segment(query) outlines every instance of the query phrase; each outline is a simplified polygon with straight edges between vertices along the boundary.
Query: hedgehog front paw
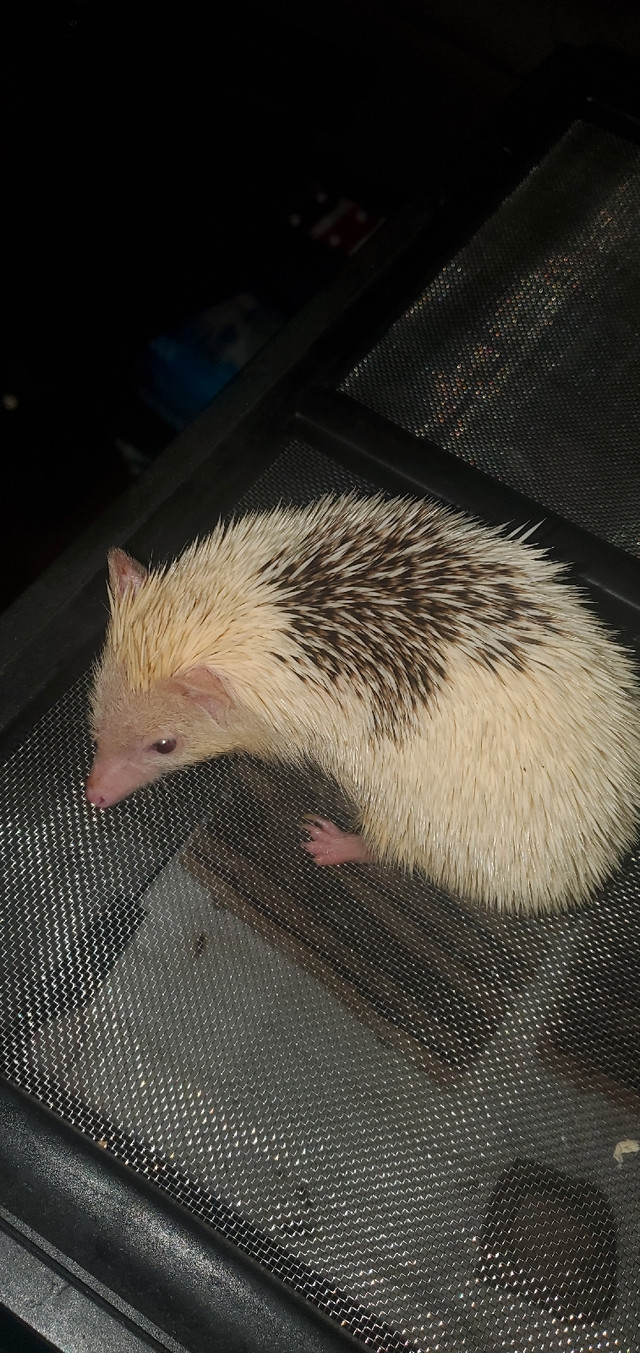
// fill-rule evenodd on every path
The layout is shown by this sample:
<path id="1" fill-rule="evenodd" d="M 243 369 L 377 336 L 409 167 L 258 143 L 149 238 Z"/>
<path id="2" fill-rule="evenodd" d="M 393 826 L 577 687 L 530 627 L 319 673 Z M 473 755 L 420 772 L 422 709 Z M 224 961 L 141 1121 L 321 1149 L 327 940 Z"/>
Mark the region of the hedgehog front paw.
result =
<path id="1" fill-rule="evenodd" d="M 368 862 L 370 858 L 367 848 L 361 836 L 344 832 L 330 821 L 313 814 L 305 815 L 301 825 L 309 834 L 312 839 L 302 842 L 303 847 L 314 859 L 317 865 L 336 865 L 351 862 Z"/>

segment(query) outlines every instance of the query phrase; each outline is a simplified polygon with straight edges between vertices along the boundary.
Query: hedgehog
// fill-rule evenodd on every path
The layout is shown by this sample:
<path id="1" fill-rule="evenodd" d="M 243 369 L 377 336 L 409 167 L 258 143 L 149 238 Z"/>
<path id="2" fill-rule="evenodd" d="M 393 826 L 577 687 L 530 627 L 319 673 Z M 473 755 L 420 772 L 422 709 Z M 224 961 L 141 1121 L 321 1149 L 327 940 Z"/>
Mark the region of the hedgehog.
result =
<path id="1" fill-rule="evenodd" d="M 90 716 L 97 751 L 85 790 L 90 804 L 103 809 L 170 771 L 230 752 L 282 762 L 315 764 L 345 791 L 357 817 L 349 833 L 310 812 L 302 844 L 319 866 L 374 863 L 419 872 L 444 890 L 487 908 L 530 915 L 563 910 L 592 897 L 634 843 L 640 812 L 640 698 L 635 663 L 547 553 L 505 528 L 490 527 L 435 501 L 352 495 L 325 497 L 303 508 L 280 507 L 224 522 L 168 564 L 149 570 L 118 548 L 109 553 L 110 618 L 105 645 L 94 672 Z"/>

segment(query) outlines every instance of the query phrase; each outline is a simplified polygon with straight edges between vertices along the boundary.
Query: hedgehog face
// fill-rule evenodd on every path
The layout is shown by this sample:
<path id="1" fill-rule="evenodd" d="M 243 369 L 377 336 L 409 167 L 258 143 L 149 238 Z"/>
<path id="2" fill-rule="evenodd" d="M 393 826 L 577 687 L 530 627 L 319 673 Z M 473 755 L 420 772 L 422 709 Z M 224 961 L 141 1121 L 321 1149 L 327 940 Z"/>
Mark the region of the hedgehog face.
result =
<path id="1" fill-rule="evenodd" d="M 205 668 L 198 668 L 157 684 L 148 691 L 127 691 L 123 670 L 113 663 L 105 662 L 97 675 L 93 695 L 91 726 L 96 745 L 95 759 L 86 786 L 86 795 L 89 802 L 100 808 L 111 806 L 138 788 L 159 778 L 171 771 L 236 749 L 238 740 L 234 731 L 233 704 L 220 678 Z"/>

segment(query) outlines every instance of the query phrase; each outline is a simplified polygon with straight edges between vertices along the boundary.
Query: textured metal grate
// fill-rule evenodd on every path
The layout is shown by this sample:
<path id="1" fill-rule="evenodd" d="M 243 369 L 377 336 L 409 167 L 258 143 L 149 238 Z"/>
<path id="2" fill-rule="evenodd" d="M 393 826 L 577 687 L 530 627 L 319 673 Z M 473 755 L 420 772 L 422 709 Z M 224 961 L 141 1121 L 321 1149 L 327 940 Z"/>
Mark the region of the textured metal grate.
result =
<path id="1" fill-rule="evenodd" d="M 579 121 L 344 379 L 342 391 L 419 437 L 425 437 L 562 516 L 635 555 L 640 552 L 640 150 L 634 144 Z"/>
<path id="2" fill-rule="evenodd" d="M 345 1325 L 373 1349 L 450 1353 L 560 1353 L 636 1349 L 640 1319 L 640 1155 L 616 1145 L 640 1139 L 640 1061 L 638 1054 L 640 857 L 631 861 L 601 902 L 573 917 L 537 922 L 489 917 L 423 883 L 354 867 L 323 873 L 300 851 L 298 821 L 309 807 L 347 819 L 349 810 L 331 785 L 238 758 L 187 771 L 99 816 L 85 806 L 80 787 L 91 754 L 84 724 L 84 682 L 47 714 L 0 772 L 2 903 L 0 1060 L 3 1073 L 153 1180 Z M 294 444 L 250 495 L 251 504 L 309 497 L 354 482 L 308 448 Z M 610 997 L 616 980 L 625 992 L 617 1007 Z M 604 1043 L 598 996 L 608 1006 Z"/>

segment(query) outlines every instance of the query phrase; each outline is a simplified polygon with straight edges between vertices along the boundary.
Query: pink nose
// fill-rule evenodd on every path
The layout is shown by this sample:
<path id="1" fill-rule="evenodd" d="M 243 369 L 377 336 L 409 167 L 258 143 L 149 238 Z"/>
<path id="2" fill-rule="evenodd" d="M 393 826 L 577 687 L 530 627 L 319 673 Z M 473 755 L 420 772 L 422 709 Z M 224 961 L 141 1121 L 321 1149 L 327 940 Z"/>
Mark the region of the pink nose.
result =
<path id="1" fill-rule="evenodd" d="M 92 782 L 92 776 L 89 776 L 86 783 L 85 792 L 88 802 L 97 807 L 102 808 L 107 805 L 107 799 L 95 786 Z"/>

